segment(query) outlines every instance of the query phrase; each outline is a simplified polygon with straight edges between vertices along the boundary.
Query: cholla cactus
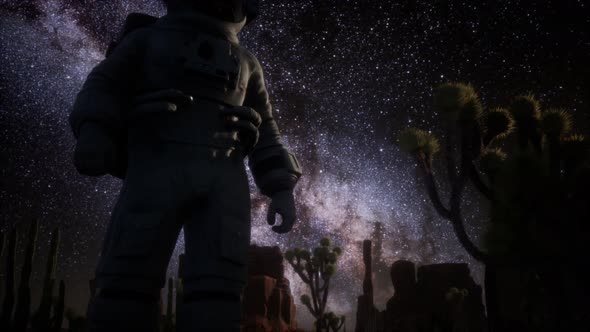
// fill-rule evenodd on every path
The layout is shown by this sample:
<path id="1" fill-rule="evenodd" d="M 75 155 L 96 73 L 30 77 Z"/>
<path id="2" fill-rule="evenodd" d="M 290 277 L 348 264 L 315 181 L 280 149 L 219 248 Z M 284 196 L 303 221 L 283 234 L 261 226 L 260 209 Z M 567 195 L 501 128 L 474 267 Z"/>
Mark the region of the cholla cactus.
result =
<path id="1" fill-rule="evenodd" d="M 336 266 L 338 258 L 342 253 L 341 247 L 331 247 L 331 240 L 323 237 L 320 241 L 320 246 L 315 248 L 313 252 L 300 248 L 296 248 L 285 252 L 285 257 L 294 270 L 300 277 L 304 283 L 308 285 L 311 296 L 306 294 L 301 296 L 300 300 L 305 305 L 316 320 L 316 331 L 337 331 L 344 325 L 344 317 L 337 318 L 334 314 L 329 315 L 325 312 L 329 291 L 330 281 L 336 270 Z"/>

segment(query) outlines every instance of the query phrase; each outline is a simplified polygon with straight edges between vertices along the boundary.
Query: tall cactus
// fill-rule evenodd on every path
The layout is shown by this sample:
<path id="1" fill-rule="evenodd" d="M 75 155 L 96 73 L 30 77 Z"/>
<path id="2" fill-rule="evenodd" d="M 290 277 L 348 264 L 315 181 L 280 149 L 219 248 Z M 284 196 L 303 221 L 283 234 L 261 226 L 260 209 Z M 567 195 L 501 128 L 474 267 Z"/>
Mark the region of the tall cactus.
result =
<path id="1" fill-rule="evenodd" d="M 185 254 L 181 254 L 180 256 L 179 254 L 178 267 L 178 274 L 177 278 L 175 282 L 176 292 L 176 304 L 175 308 L 176 312 L 176 322 L 178 322 L 181 311 L 182 303 L 184 294 L 183 291 L 183 285 L 182 278 L 184 271 L 184 266 Z"/>
<path id="2" fill-rule="evenodd" d="M 43 330 L 50 325 L 51 313 L 54 289 L 55 287 L 55 277 L 57 261 L 57 257 L 60 237 L 59 229 L 53 229 L 50 245 L 50 249 L 46 265 L 43 287 L 41 301 L 39 307 L 32 320 L 32 324 L 34 329 L 39 331 Z"/>
<path id="3" fill-rule="evenodd" d="M 365 274 L 363 282 L 363 295 L 368 296 L 371 304 L 373 304 L 373 299 L 374 295 L 372 277 L 373 279 L 372 260 L 372 244 L 371 240 L 363 240 L 363 260 L 365 268 Z"/>
<path id="4" fill-rule="evenodd" d="M 2 313 L 0 319 L 0 327 L 2 331 L 11 331 L 12 315 L 14 307 L 14 302 L 15 292 L 14 288 L 16 251 L 18 240 L 18 233 L 16 228 L 13 228 L 8 238 L 8 245 L 6 263 L 5 294 L 2 309 Z"/>
<path id="5" fill-rule="evenodd" d="M 315 248 L 312 254 L 310 251 L 299 248 L 286 251 L 285 257 L 304 283 L 308 286 L 311 293 L 311 297 L 306 294 L 301 297 L 301 301 L 308 309 L 315 319 L 316 332 L 327 331 L 337 331 L 344 326 L 345 316 L 338 317 L 332 313 L 325 312 L 327 303 L 331 279 L 336 270 L 336 265 L 338 258 L 342 252 L 341 247 L 335 247 L 331 248 L 331 240 L 323 237 L 320 241 L 320 246 Z"/>
<path id="6" fill-rule="evenodd" d="M 174 330 L 173 311 L 173 303 L 174 283 L 174 279 L 170 277 L 168 281 L 167 294 L 166 314 L 164 320 L 164 325 L 162 331 L 165 332 L 173 332 Z"/>
<path id="7" fill-rule="evenodd" d="M 0 233 L 0 256 L 1 258 L 4 250 L 5 238 L 5 233 Z M 0 266 L 1 268 L 1 263 Z"/>
<path id="8" fill-rule="evenodd" d="M 52 319 L 48 331 L 53 332 L 57 332 L 61 331 L 61 328 L 63 323 L 65 307 L 65 282 L 62 280 L 60 281 L 58 297 L 55 306 Z"/>
<path id="9" fill-rule="evenodd" d="M 25 254 L 25 257 L 21 274 L 18 297 L 18 302 L 15 313 L 14 320 L 14 331 L 19 332 L 25 332 L 27 329 L 30 317 L 31 296 L 30 281 L 31 277 L 37 237 L 38 229 L 38 221 L 34 220 L 30 227 Z"/>

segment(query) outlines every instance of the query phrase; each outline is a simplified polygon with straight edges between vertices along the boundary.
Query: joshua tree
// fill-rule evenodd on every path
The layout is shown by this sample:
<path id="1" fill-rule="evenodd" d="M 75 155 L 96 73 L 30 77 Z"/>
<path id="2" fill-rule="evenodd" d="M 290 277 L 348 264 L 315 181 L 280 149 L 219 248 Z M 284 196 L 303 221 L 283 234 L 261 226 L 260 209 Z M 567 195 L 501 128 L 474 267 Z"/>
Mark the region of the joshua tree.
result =
<path id="1" fill-rule="evenodd" d="M 21 273 L 21 278 L 18 293 L 18 301 L 14 317 L 14 324 L 13 329 L 18 332 L 26 330 L 29 322 L 30 314 L 31 295 L 30 284 L 30 280 L 32 272 L 33 262 L 35 253 L 35 249 L 38 230 L 38 221 L 34 220 L 30 227 L 26 250 L 25 253 L 25 258 Z"/>
<path id="2" fill-rule="evenodd" d="M 315 319 L 316 332 L 327 331 L 339 331 L 343 326 L 345 322 L 345 316 L 338 317 L 333 312 L 326 312 L 326 307 L 329 291 L 330 281 L 336 270 L 336 265 L 338 258 L 342 252 L 341 247 L 335 247 L 331 248 L 331 240 L 323 237 L 320 241 L 320 246 L 315 248 L 312 253 L 308 250 L 297 248 L 289 250 L 285 253 L 285 257 L 289 263 L 305 284 L 307 284 L 311 293 L 311 297 L 306 294 L 301 296 L 301 301 L 308 309 Z"/>
<path id="3" fill-rule="evenodd" d="M 400 146 L 415 156 L 433 206 L 442 217 L 450 221 L 461 245 L 472 257 L 486 265 L 486 298 L 489 316 L 494 320 L 496 306 L 494 299 L 495 271 L 498 266 L 525 266 L 549 280 L 554 277 L 544 273 L 546 267 L 574 252 L 582 251 L 583 235 L 588 235 L 588 226 L 582 222 L 590 215 L 586 203 L 589 198 L 587 189 L 590 184 L 590 168 L 588 164 L 588 146 L 583 136 L 571 134 L 572 122 L 570 115 L 566 111 L 550 109 L 542 112 L 540 104 L 533 96 L 521 96 L 514 99 L 508 109 L 495 109 L 485 112 L 478 96 L 471 86 L 458 83 L 449 83 L 441 86 L 435 90 L 435 109 L 446 118 L 447 127 L 445 143 L 446 174 L 450 190 L 449 203 L 445 204 L 440 196 L 432 165 L 433 158 L 440 149 L 440 144 L 436 137 L 428 131 L 411 128 L 403 132 L 399 138 Z M 485 238 L 486 250 L 481 249 L 468 237 L 461 211 L 462 200 L 469 181 L 491 203 L 491 216 Z M 506 152 L 502 150 L 500 143 L 509 148 Z"/>

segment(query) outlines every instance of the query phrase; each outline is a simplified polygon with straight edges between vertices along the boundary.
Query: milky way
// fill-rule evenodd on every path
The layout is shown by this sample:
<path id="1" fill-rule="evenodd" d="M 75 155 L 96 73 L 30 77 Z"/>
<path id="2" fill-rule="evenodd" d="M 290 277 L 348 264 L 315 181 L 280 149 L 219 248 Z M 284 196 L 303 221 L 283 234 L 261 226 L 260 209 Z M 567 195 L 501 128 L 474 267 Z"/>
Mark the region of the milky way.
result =
<path id="1" fill-rule="evenodd" d="M 261 17 L 240 34 L 241 42 L 259 58 L 264 68 L 275 112 L 286 145 L 298 155 L 305 172 L 296 190 L 300 222 L 289 235 L 274 235 L 264 221 L 268 200 L 260 196 L 253 185 L 253 243 L 279 246 L 284 250 L 296 246 L 313 246 L 322 236 L 329 236 L 344 249 L 330 304 L 333 311 L 348 315 L 348 329 L 353 327 L 356 298 L 361 292 L 362 263 L 360 241 L 374 236 L 376 222 L 384 224 L 379 266 L 383 267 L 402 257 L 421 264 L 448 261 L 470 262 L 475 277 L 480 279 L 480 267 L 461 249 L 447 223 L 438 218 L 430 206 L 415 173 L 413 160 L 394 145 L 396 134 L 408 125 L 431 129 L 440 134 L 437 115 L 430 107 L 433 86 L 451 79 L 472 82 L 490 107 L 505 104 L 512 96 L 532 91 L 549 104 L 570 109 L 588 131 L 588 66 L 584 64 L 590 55 L 589 22 L 583 1 L 547 1 L 538 6 L 526 5 L 524 1 L 454 1 L 308 0 L 302 1 L 264 0 Z M 41 221 L 40 252 L 46 249 L 48 238 L 42 234 L 57 226 L 64 232 L 59 261 L 59 275 L 68 282 L 68 305 L 82 312 L 87 298 L 87 280 L 91 278 L 100 246 L 121 182 L 111 178 L 90 179 L 77 175 L 71 162 L 74 140 L 66 121 L 74 98 L 90 69 L 100 61 L 109 42 L 115 38 L 126 14 L 135 11 L 161 16 L 165 9 L 157 0 L 127 1 L 1 0 L 0 5 L 0 134 L 2 171 L 0 195 L 1 231 L 36 217 Z M 474 192 L 469 192 L 464 204 L 470 233 L 476 240 L 482 233 L 486 206 Z M 306 289 L 289 269 L 296 301 Z M 381 308 L 392 291 L 385 282 L 376 299 Z M 305 327 L 311 320 L 301 305 L 297 315 Z M 180 239 L 169 273 L 176 269 L 176 257 L 184 245 Z"/>

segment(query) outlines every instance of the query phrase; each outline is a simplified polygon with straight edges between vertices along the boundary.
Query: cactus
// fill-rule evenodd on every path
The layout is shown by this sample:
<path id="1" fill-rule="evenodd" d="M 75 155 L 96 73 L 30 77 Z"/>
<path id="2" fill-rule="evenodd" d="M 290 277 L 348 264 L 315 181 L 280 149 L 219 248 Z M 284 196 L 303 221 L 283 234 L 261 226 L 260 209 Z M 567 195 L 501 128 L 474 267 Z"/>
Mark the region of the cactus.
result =
<path id="1" fill-rule="evenodd" d="M 59 230 L 56 228 L 52 233 L 52 238 L 51 238 L 49 255 L 47 260 L 41 300 L 39 307 L 32 319 L 33 329 L 41 331 L 50 325 L 51 314 L 53 295 L 55 284 L 55 277 L 57 261 L 57 256 L 59 244 L 60 234 Z"/>
<path id="2" fill-rule="evenodd" d="M 514 130 L 514 120 L 508 110 L 501 108 L 496 109 L 492 110 L 485 115 L 484 125 L 485 127 L 485 132 L 484 145 L 488 145 L 495 139 L 500 139 L 504 138 Z"/>
<path id="3" fill-rule="evenodd" d="M 363 295 L 368 296 L 371 304 L 373 304 L 374 293 L 373 290 L 373 284 L 372 280 L 373 276 L 372 263 L 372 242 L 369 240 L 363 240 L 363 261 L 365 269 L 365 274 L 363 282 Z"/>
<path id="4" fill-rule="evenodd" d="M 541 117 L 541 129 L 547 136 L 552 137 L 560 138 L 570 133 L 572 126 L 572 119 L 571 115 L 567 112 L 563 110 L 559 109 L 550 109 L 543 113 Z"/>
<path id="5" fill-rule="evenodd" d="M 162 332 L 174 332 L 173 309 L 173 303 L 174 285 L 174 281 L 173 277 L 168 279 L 167 298 L 167 308 L 166 313 L 163 324 Z"/>
<path id="6" fill-rule="evenodd" d="M 8 238 L 8 243 L 6 271 L 4 299 L 2 309 L 2 313 L 0 317 L 0 327 L 2 331 L 11 331 L 12 315 L 14 307 L 14 302 L 15 292 L 14 287 L 15 271 L 16 249 L 18 241 L 18 233 L 15 227 L 11 232 Z"/>
<path id="7" fill-rule="evenodd" d="M 69 308 L 65 310 L 64 317 L 67 319 L 68 323 L 68 331 L 71 332 L 82 332 L 87 330 L 87 324 L 86 317 L 77 314 L 73 309 Z"/>
<path id="8" fill-rule="evenodd" d="M 31 295 L 30 284 L 37 237 L 38 227 L 38 221 L 34 220 L 30 227 L 24 261 L 22 270 L 18 296 L 18 302 L 15 313 L 14 320 L 14 331 L 23 332 L 27 330 L 30 317 Z"/>
<path id="9" fill-rule="evenodd" d="M 5 239 L 5 235 L 4 233 L 0 233 L 0 258 L 2 257 L 4 250 Z M 1 268 L 1 263 L 0 266 Z"/>
<path id="10" fill-rule="evenodd" d="M 571 116 L 563 110 L 542 110 L 540 102 L 531 95 L 516 97 L 506 110 L 501 108 L 482 113 L 477 95 L 469 85 L 454 83 L 441 86 L 435 92 L 435 107 L 449 121 L 445 144 L 447 177 L 450 190 L 449 202 L 445 204 L 441 198 L 424 142 L 437 140 L 424 130 L 409 128 L 400 135 L 400 145 L 417 159 L 431 201 L 439 215 L 450 222 L 461 245 L 475 259 L 485 264 L 486 303 L 492 330 L 497 326 L 498 305 L 495 301 L 495 272 L 500 266 L 521 269 L 523 265 L 529 266 L 527 272 L 534 274 L 547 281 L 542 287 L 552 289 L 551 280 L 559 280 L 545 265 L 567 259 L 574 268 L 584 259 L 585 242 L 588 232 L 585 223 L 590 212 L 587 206 L 590 196 L 587 189 L 590 185 L 590 147 L 584 137 L 571 134 L 573 125 Z M 466 187 L 469 182 L 491 203 L 490 221 L 485 234 L 485 250 L 477 246 L 468 236 L 461 210 Z M 574 317 L 562 309 L 553 317 Z M 516 140 L 500 142 L 513 133 Z M 552 299 L 556 304 L 563 301 L 559 299 Z M 504 143 L 501 149 L 494 144 Z"/>
<path id="11" fill-rule="evenodd" d="M 94 279 L 90 279 L 89 281 L 89 285 L 90 299 L 94 298 L 96 295 L 97 289 L 96 284 L 96 280 Z"/>
<path id="12" fill-rule="evenodd" d="M 60 281 L 58 297 L 55 306 L 52 319 L 48 329 L 47 330 L 51 332 L 57 332 L 61 331 L 61 329 L 63 322 L 65 307 L 65 282 L 62 280 Z"/>
<path id="13" fill-rule="evenodd" d="M 516 97 L 510 106 L 509 109 L 515 121 L 516 126 L 515 126 L 518 140 L 521 150 L 531 145 L 537 152 L 541 152 L 541 136 L 539 130 L 540 130 L 541 112 L 541 104 L 531 95 L 522 96 Z"/>
<path id="14" fill-rule="evenodd" d="M 178 275 L 176 281 L 175 279 L 176 295 L 175 307 L 176 313 L 176 322 L 178 322 L 181 310 L 183 298 L 184 292 L 183 294 L 183 289 L 182 276 L 184 272 L 184 266 L 185 254 L 181 254 L 179 255 L 178 264 Z"/>
<path id="15" fill-rule="evenodd" d="M 9 239 L 6 274 L 7 274 L 5 286 L 6 292 L 2 312 L 0 327 L 4 331 L 28 331 L 29 327 L 31 299 L 30 283 L 37 239 L 38 227 L 38 221 L 34 220 L 30 226 L 21 274 L 18 296 L 18 302 L 15 310 L 14 306 L 15 302 L 14 281 L 15 260 L 18 238 L 16 228 L 11 232 Z M 59 230 L 55 229 L 52 234 L 44 284 L 39 308 L 32 317 L 31 324 L 33 331 L 56 332 L 61 330 L 64 315 L 65 299 L 65 283 L 61 281 L 59 287 L 59 291 L 57 299 L 54 304 L 53 294 L 59 237 Z M 12 313 L 14 310 L 14 318 Z"/>
<path id="16" fill-rule="evenodd" d="M 437 109 L 444 113 L 457 114 L 464 110 L 474 100 L 478 98 L 477 94 L 472 86 L 461 83 L 452 82 L 443 84 L 436 89 L 434 95 L 434 102 Z"/>
<path id="17" fill-rule="evenodd" d="M 487 148 L 482 154 L 480 158 L 480 167 L 483 173 L 487 175 L 492 182 L 494 177 L 504 164 L 507 158 L 507 154 L 503 150 L 499 148 Z"/>
<path id="18" fill-rule="evenodd" d="M 439 152 L 440 148 L 440 144 L 434 135 L 426 131 L 413 128 L 409 128 L 403 131 L 398 140 L 399 145 L 402 149 L 415 155 L 417 158 L 425 167 L 430 168 L 432 160 L 435 154 Z"/>
<path id="19" fill-rule="evenodd" d="M 327 312 L 323 317 L 323 326 L 325 326 L 327 332 L 332 332 L 330 331 L 336 332 L 338 331 L 344 326 L 345 322 L 345 316 L 338 316 L 332 312 Z"/>
<path id="20" fill-rule="evenodd" d="M 336 265 L 338 258 L 342 253 L 342 249 L 339 247 L 330 248 L 332 244 L 329 238 L 322 238 L 320 241 L 320 246 L 315 248 L 312 253 L 307 250 L 297 248 L 285 251 L 285 258 L 309 289 L 312 297 L 306 294 L 301 296 L 301 301 L 308 309 L 315 319 L 316 332 L 327 330 L 338 331 L 344 324 L 344 316 L 338 317 L 331 313 L 326 313 L 326 307 L 329 291 L 330 281 L 336 270 Z"/>

